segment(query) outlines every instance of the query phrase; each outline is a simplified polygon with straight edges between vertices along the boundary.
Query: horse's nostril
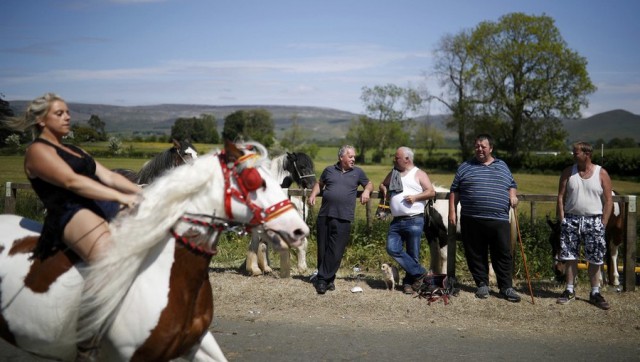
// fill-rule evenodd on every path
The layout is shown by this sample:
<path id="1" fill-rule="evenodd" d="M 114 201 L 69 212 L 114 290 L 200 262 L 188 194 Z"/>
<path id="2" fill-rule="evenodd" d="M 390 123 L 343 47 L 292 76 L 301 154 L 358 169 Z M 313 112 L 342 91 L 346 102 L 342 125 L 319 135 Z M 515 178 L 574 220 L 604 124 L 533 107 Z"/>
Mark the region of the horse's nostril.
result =
<path id="1" fill-rule="evenodd" d="M 294 235 L 297 237 L 302 237 L 306 235 L 306 231 L 305 233 L 302 229 L 297 229 L 295 230 L 294 231 Z"/>

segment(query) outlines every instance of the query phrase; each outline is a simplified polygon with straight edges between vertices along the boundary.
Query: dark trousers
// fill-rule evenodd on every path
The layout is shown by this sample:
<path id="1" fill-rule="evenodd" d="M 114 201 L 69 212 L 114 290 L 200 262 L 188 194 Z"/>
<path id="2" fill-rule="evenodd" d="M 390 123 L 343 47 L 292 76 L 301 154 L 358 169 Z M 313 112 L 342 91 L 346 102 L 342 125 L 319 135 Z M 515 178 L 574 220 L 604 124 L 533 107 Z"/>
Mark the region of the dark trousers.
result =
<path id="1" fill-rule="evenodd" d="M 324 280 L 328 283 L 333 282 L 341 263 L 342 258 L 350 237 L 351 225 L 351 221 L 322 216 L 317 217 L 317 257 L 318 273 L 317 277 L 318 281 Z"/>
<path id="2" fill-rule="evenodd" d="M 512 287 L 512 272 L 513 264 L 510 241 L 510 225 L 508 221 L 485 219 L 461 216 L 461 234 L 468 266 L 470 272 L 477 286 L 481 283 L 489 284 L 488 271 L 489 273 L 488 260 L 490 254 L 498 285 L 501 290 L 507 288 Z"/>

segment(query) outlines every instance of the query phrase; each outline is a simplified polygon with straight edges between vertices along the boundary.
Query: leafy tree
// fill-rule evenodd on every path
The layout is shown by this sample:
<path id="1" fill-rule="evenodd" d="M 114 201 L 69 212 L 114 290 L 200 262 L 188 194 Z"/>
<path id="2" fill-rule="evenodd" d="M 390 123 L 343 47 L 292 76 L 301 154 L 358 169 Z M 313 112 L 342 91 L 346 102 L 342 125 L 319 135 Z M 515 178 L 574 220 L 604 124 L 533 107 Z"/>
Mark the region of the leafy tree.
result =
<path id="1" fill-rule="evenodd" d="M 105 122 L 104 122 L 96 115 L 91 115 L 91 116 L 88 122 L 89 127 L 96 131 L 97 136 L 98 134 L 98 139 L 96 140 L 103 141 L 107 140 L 107 135 L 105 129 Z"/>
<path id="2" fill-rule="evenodd" d="M 213 114 L 201 114 L 200 119 L 202 124 L 203 136 L 203 140 L 195 139 L 196 142 L 208 143 L 211 144 L 216 144 L 220 143 L 219 134 L 217 130 L 217 122 Z"/>
<path id="3" fill-rule="evenodd" d="M 361 116 L 353 120 L 347 132 L 346 139 L 356 150 L 356 161 L 359 163 L 364 163 L 365 157 L 365 152 L 375 146 L 374 139 L 371 135 L 375 132 L 375 124 L 373 120 L 366 116 Z"/>
<path id="4" fill-rule="evenodd" d="M 429 156 L 433 156 L 433 151 L 444 143 L 444 136 L 442 132 L 435 127 L 429 122 L 425 121 L 418 124 L 416 130 L 413 142 L 412 143 L 414 148 L 423 148 L 427 150 Z"/>
<path id="5" fill-rule="evenodd" d="M 109 144 L 108 147 L 109 152 L 113 155 L 117 155 L 121 154 L 123 150 L 122 143 L 120 139 L 116 137 L 110 137 L 108 141 Z"/>
<path id="6" fill-rule="evenodd" d="M 274 123 L 270 112 L 264 109 L 256 109 L 254 110 L 239 110 L 228 115 L 225 119 L 223 130 L 223 138 L 231 140 L 242 140 L 247 141 L 252 140 L 260 143 L 269 148 L 274 142 Z"/>
<path id="7" fill-rule="evenodd" d="M 72 131 L 70 139 L 72 143 L 78 144 L 86 142 L 95 142 L 100 140 L 100 136 L 94 128 L 84 126 L 78 123 L 74 123 L 71 127 L 71 131 Z"/>
<path id="8" fill-rule="evenodd" d="M 470 152 L 468 139 L 480 129 L 491 129 L 497 144 L 514 156 L 536 149 L 562 149 L 567 135 L 560 120 L 564 118 L 575 118 L 580 116 L 580 107 L 588 105 L 587 96 L 595 91 L 586 69 L 586 59 L 568 48 L 552 18 L 545 16 L 531 16 L 520 13 L 513 13 L 501 17 L 498 22 L 482 22 L 474 29 L 444 39 L 436 53 L 438 67 L 436 69 L 441 80 L 449 85 L 449 98 L 430 96 L 449 105 L 453 112 L 452 128 L 458 132 L 463 154 Z"/>
<path id="9" fill-rule="evenodd" d="M 607 147 L 610 148 L 635 148 L 639 145 L 635 142 L 634 138 L 630 137 L 621 138 L 615 137 L 608 142 Z"/>
<path id="10" fill-rule="evenodd" d="M 208 114 L 201 114 L 200 117 L 182 118 L 177 119 L 171 129 L 171 138 L 180 140 L 185 139 L 189 139 L 195 142 L 208 143 L 219 143 L 219 136 L 217 130 L 217 123 L 214 115 Z"/>
<path id="11" fill-rule="evenodd" d="M 384 156 L 384 152 L 387 148 L 404 144 L 409 140 L 409 131 L 413 126 L 412 117 L 421 107 L 423 102 L 418 92 L 410 88 L 403 88 L 390 83 L 384 86 L 363 87 L 361 97 L 365 107 L 366 116 L 361 117 L 353 122 L 347 134 L 347 140 L 356 147 L 358 157 L 363 159 L 365 152 L 369 149 L 375 149 L 373 161 L 378 162 Z"/>
<path id="12" fill-rule="evenodd" d="M 474 109 L 478 102 L 474 99 L 472 81 L 477 74 L 476 69 L 473 65 L 469 48 L 471 34 L 470 30 L 464 30 L 456 35 L 444 35 L 435 51 L 435 74 L 440 80 L 440 85 L 448 92 L 448 97 L 435 95 L 431 95 L 428 99 L 436 99 L 450 110 L 453 115 L 445 125 L 449 129 L 457 132 L 463 160 L 471 157 L 476 131 L 474 125 Z"/>
<path id="13" fill-rule="evenodd" d="M 15 133 L 15 132 L 10 129 L 3 124 L 2 120 L 7 118 L 14 117 L 14 112 L 10 107 L 10 103 L 2 98 L 3 94 L 0 94 L 0 146 L 4 146 L 8 144 L 7 143 L 8 137 Z M 10 139 L 15 141 L 15 137 Z"/>
<path id="14" fill-rule="evenodd" d="M 307 147 L 305 139 L 309 133 L 299 125 L 299 118 L 297 114 L 292 116 L 292 124 L 290 128 L 285 132 L 280 143 L 284 148 L 292 152 L 300 152 Z"/>

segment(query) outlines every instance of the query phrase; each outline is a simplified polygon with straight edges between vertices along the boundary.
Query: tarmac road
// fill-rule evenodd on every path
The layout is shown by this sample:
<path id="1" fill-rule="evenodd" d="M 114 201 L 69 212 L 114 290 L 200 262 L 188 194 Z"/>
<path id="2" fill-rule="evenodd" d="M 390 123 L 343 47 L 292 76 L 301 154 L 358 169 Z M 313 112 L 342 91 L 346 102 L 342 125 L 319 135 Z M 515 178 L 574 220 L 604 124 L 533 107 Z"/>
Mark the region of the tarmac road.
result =
<path id="1" fill-rule="evenodd" d="M 429 333 L 418 334 L 408 330 L 371 331 L 351 326 L 320 326 L 273 323 L 268 321 L 228 320 L 216 319 L 211 329 L 215 337 L 229 361 L 425 361 L 441 360 L 450 361 L 569 361 L 638 361 L 640 357 L 640 341 L 634 344 L 613 344 L 603 339 L 602 343 L 580 339 L 580 331 L 570 331 L 564 336 L 541 336 L 537 338 L 521 338 L 509 332 L 487 335 L 478 330 L 474 331 L 438 328 Z M 28 354 L 0 340 L 0 361 L 29 362 L 46 360 Z"/>

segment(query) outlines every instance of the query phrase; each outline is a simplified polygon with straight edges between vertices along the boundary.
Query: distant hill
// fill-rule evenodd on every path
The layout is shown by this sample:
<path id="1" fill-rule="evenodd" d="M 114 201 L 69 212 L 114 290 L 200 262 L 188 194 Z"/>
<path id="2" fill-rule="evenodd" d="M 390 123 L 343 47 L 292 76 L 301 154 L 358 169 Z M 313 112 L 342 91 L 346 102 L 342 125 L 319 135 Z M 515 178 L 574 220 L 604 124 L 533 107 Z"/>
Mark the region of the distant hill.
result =
<path id="1" fill-rule="evenodd" d="M 569 132 L 570 137 L 569 141 L 571 142 L 580 140 L 593 141 L 600 139 L 607 141 L 617 137 L 621 139 L 629 137 L 640 143 L 640 116 L 624 110 L 613 110 L 594 115 L 590 117 L 582 119 L 568 120 L 564 122 L 565 129 Z"/>
<path id="2" fill-rule="evenodd" d="M 296 117 L 300 126 L 308 131 L 310 138 L 320 140 L 343 139 L 351 123 L 359 114 L 328 108 L 297 106 L 258 106 L 254 105 L 222 106 L 167 104 L 148 106 L 121 106 L 75 103 L 69 103 L 74 122 L 86 122 L 94 113 L 105 123 L 107 132 L 128 135 L 135 133 L 150 134 L 168 134 L 176 119 L 194 117 L 204 114 L 213 114 L 218 122 L 218 131 L 222 130 L 224 119 L 227 115 L 241 109 L 255 109 L 262 108 L 270 111 L 273 117 L 277 136 L 281 136 L 292 124 L 292 120 Z M 640 116 L 623 110 L 612 110 L 583 119 L 567 120 L 563 122 L 569 134 L 569 141 L 583 140 L 594 141 L 601 138 L 607 141 L 615 137 L 622 138 L 631 137 L 640 143 Z M 447 138 L 455 139 L 455 134 L 446 130 L 444 124 L 448 115 L 437 115 L 425 117 L 419 117 L 418 120 L 428 120 L 433 126 L 444 131 Z M 29 101 L 10 101 L 10 106 L 16 114 L 23 113 Z"/>

